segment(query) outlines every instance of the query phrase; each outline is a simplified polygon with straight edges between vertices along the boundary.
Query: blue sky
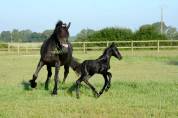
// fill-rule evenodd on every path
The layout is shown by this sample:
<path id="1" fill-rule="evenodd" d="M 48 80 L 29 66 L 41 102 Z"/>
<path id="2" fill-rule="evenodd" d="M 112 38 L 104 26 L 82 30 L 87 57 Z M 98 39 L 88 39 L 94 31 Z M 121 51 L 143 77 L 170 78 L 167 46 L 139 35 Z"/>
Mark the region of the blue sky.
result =
<path id="1" fill-rule="evenodd" d="M 72 22 L 70 30 L 71 35 L 76 35 L 81 29 L 85 28 L 89 28 L 97 30 L 105 27 L 116 26 L 130 28 L 134 30 L 138 29 L 141 24 L 147 24 L 155 22 L 160 21 L 160 10 L 163 6 L 164 14 L 164 20 L 168 26 L 169 25 L 174 26 L 178 28 L 178 0 L 27 0 L 0 0 L 0 31 L 7 30 L 11 30 L 15 28 L 20 30 L 25 29 L 30 29 L 33 31 L 41 32 L 46 29 L 53 29 L 56 23 L 60 19 L 66 22 Z"/>

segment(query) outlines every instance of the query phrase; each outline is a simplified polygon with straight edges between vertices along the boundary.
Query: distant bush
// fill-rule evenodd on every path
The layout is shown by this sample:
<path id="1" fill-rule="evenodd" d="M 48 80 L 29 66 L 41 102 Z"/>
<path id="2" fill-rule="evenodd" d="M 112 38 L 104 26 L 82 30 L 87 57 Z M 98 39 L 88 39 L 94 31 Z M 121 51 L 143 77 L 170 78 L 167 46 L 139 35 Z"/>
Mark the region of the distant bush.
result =
<path id="1" fill-rule="evenodd" d="M 8 48 L 8 44 L 0 44 L 0 48 Z"/>
<path id="2" fill-rule="evenodd" d="M 89 29 L 83 29 L 81 32 L 77 34 L 77 37 L 75 41 L 86 41 L 90 42 L 97 41 L 135 41 L 158 40 L 167 40 L 168 38 L 166 34 L 166 29 L 167 27 L 164 23 L 164 31 L 162 35 L 160 32 L 160 22 L 149 25 L 145 25 L 141 26 L 138 30 L 134 32 L 130 29 L 128 28 L 110 27 L 106 28 L 96 31 Z M 152 43 L 136 43 L 135 46 L 146 45 L 144 46 L 152 45 Z M 119 45 L 122 46 L 128 46 L 131 44 L 129 43 L 123 43 Z M 90 44 L 93 45 L 102 46 L 103 44 L 101 43 L 97 43 L 99 44 Z M 157 43 L 153 43 L 154 46 Z"/>

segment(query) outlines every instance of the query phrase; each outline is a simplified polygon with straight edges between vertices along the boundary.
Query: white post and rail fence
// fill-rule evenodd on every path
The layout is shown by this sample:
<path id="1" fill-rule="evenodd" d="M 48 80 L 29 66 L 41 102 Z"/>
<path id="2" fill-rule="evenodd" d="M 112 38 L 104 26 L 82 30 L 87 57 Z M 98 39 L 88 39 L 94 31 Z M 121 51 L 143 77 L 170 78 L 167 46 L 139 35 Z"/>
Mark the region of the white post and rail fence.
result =
<path id="1" fill-rule="evenodd" d="M 178 49 L 178 40 L 151 40 L 149 41 L 107 41 L 89 42 L 71 42 L 74 50 L 81 51 L 85 53 L 88 51 L 92 51 L 101 50 L 105 49 L 107 47 L 113 42 L 117 45 L 120 50 L 130 50 L 132 54 L 133 54 L 135 50 L 141 50 L 139 49 L 146 50 L 150 50 L 148 49 L 155 50 L 159 53 L 161 49 Z M 22 55 L 35 54 L 39 54 L 39 51 L 42 44 L 42 42 L 38 43 L 0 43 L 0 55 L 1 53 L 6 54 L 13 54 Z"/>

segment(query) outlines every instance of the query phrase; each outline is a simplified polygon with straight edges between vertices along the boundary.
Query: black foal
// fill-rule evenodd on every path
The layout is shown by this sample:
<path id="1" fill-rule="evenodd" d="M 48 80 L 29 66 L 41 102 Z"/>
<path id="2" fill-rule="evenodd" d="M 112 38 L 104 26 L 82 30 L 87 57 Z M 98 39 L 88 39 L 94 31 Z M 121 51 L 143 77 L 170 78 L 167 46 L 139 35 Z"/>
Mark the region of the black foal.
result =
<path id="1" fill-rule="evenodd" d="M 115 44 L 113 43 L 107 48 L 106 48 L 104 52 L 98 59 L 94 60 L 85 60 L 83 63 L 79 64 L 73 58 L 71 66 L 73 67 L 73 69 L 77 71 L 81 75 L 79 79 L 76 82 L 77 86 L 76 91 L 77 98 L 79 98 L 79 91 L 81 82 L 83 81 L 91 88 L 94 93 L 95 96 L 98 97 L 105 91 L 103 90 L 107 91 L 110 87 L 111 83 L 111 79 L 112 75 L 110 72 L 107 71 L 110 69 L 110 60 L 111 56 L 113 56 L 120 60 L 122 57 Z M 90 77 L 94 75 L 95 73 L 102 74 L 104 79 L 105 80 L 104 85 L 100 92 L 98 93 L 93 85 L 88 81 Z"/>

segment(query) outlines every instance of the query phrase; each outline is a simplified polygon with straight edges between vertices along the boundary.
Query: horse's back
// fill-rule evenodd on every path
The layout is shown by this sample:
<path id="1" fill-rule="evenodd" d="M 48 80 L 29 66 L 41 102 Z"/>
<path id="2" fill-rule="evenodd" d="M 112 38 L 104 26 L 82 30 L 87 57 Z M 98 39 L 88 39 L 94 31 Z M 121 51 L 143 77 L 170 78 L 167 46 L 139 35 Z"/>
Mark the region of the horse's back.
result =
<path id="1" fill-rule="evenodd" d="M 88 71 L 86 72 L 90 74 L 90 75 L 98 72 L 99 70 L 99 66 L 100 66 L 98 62 L 95 60 L 86 60 L 81 64 L 83 65 L 81 65 L 83 69 L 80 71 Z"/>
<path id="2" fill-rule="evenodd" d="M 84 72 L 89 74 L 92 75 L 96 73 L 102 73 L 100 74 L 107 72 L 108 70 L 109 69 L 107 64 L 97 60 L 86 60 L 82 63 L 81 67 L 82 65 L 82 70 L 80 71 L 84 71 Z"/>

